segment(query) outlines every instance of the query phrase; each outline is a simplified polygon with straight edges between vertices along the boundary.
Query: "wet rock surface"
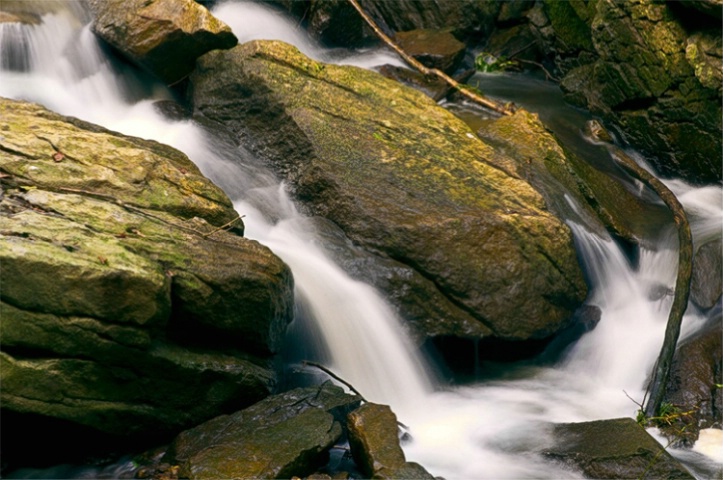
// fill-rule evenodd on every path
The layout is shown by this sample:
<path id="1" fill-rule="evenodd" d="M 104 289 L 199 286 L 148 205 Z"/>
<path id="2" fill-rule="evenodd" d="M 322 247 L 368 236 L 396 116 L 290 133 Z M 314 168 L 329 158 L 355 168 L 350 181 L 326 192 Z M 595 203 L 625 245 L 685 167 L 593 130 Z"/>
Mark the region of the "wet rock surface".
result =
<path id="1" fill-rule="evenodd" d="M 195 479 L 208 478 L 290 478 L 294 476 L 302 477 L 312 473 L 328 459 L 328 451 L 342 435 L 343 431 L 339 420 L 359 405 L 360 397 L 345 394 L 341 388 L 326 383 L 320 386 L 294 390 L 270 397 L 242 411 L 213 419 L 181 434 L 175 439 L 165 458 L 169 463 L 179 465 L 179 475 L 183 478 Z"/>
<path id="2" fill-rule="evenodd" d="M 94 15 L 93 31 L 100 37 L 118 50 L 132 61 L 151 72 L 168 84 L 176 83 L 188 75 L 193 69 L 197 58 L 210 50 L 228 48 L 236 45 L 237 39 L 228 26 L 211 15 L 205 7 L 192 0 L 90 0 L 89 4 Z"/>
<path id="3" fill-rule="evenodd" d="M 676 351 L 671 368 L 670 378 L 664 400 L 675 407 L 678 412 L 689 413 L 676 421 L 671 430 L 665 432 L 672 435 L 683 445 L 690 446 L 695 442 L 702 428 L 721 428 L 723 424 L 723 394 L 718 386 L 723 384 L 723 348 L 722 344 L 723 330 L 722 318 L 719 314 L 709 320 L 707 326 L 681 342 Z"/>
<path id="4" fill-rule="evenodd" d="M 276 382 L 270 363 L 270 353 L 277 351 L 291 315 L 293 281 L 288 267 L 263 246 L 237 235 L 244 230 L 227 196 L 204 177 L 184 154 L 158 143 L 123 136 L 82 121 L 54 114 L 35 104 L 0 99 L 0 185 L 0 260 L 3 266 L 2 311 L 2 410 L 62 419 L 116 435 L 124 436 L 177 431 L 224 411 L 248 405 L 268 395 Z"/>
<path id="5" fill-rule="evenodd" d="M 547 457 L 564 463 L 581 471 L 586 478 L 624 479 L 649 477 L 659 479 L 682 479 L 691 480 L 695 478 L 652 437 L 632 419 L 627 418 L 578 423 L 558 424 L 554 426 L 553 434 L 556 440 L 556 446 L 542 453 Z"/>
<path id="6" fill-rule="evenodd" d="M 466 316 L 471 315 L 492 334 L 509 339 L 546 337 L 563 327 L 585 295 L 586 290 L 572 245 L 569 229 L 549 211 L 543 197 L 524 180 L 511 173 L 503 162 L 514 162 L 478 139 L 461 121 L 423 96 L 369 71 L 314 62 L 283 43 L 258 41 L 245 44 L 226 53 L 214 52 L 204 57 L 192 79 L 191 94 L 196 112 L 222 122 L 249 141 L 293 187 L 296 198 L 312 212 L 336 223 L 355 244 L 411 267 L 433 283 L 441 293 Z"/>

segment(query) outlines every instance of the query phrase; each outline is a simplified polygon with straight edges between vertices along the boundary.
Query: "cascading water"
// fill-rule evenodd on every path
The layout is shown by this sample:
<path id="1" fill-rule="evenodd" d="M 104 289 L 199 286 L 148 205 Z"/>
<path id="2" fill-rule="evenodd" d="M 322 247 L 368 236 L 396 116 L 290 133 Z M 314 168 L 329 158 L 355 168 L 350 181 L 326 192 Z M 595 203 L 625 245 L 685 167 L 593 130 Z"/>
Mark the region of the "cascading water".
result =
<path id="1" fill-rule="evenodd" d="M 0 25 L 2 52 L 0 95 L 39 102 L 60 113 L 75 116 L 127 134 L 158 140 L 185 151 L 234 201 L 237 211 L 245 217 L 247 235 L 268 246 L 291 266 L 295 278 L 300 318 L 310 321 L 334 370 L 356 386 L 370 400 L 389 404 L 412 429 L 414 441 L 404 447 L 409 460 L 421 462 L 431 473 L 449 478 L 576 478 L 580 475 L 544 461 L 538 452 L 550 443 L 550 422 L 570 422 L 634 415 L 637 406 L 626 396 L 642 401 L 645 379 L 660 349 L 671 299 L 665 292 L 673 287 L 677 247 L 666 239 L 675 237 L 666 231 L 651 235 L 652 249 L 642 249 L 637 265 L 632 265 L 613 239 L 597 236 L 580 225 L 570 222 L 591 283 L 589 303 L 600 307 L 603 316 L 597 327 L 579 340 L 556 367 L 516 366 L 505 377 L 434 393 L 425 363 L 410 345 L 389 306 L 370 286 L 353 280 L 326 256 L 312 220 L 299 215 L 280 184 L 242 149 L 223 149 L 192 122 L 169 122 L 156 111 L 153 102 L 173 97 L 163 88 L 108 60 L 89 30 L 69 9 L 43 15 L 41 25 Z M 669 182 L 691 216 L 694 238 L 697 243 L 721 234 L 721 187 L 693 188 L 677 180 Z M 242 42 L 249 39 L 250 25 L 263 25 L 263 36 L 274 39 L 296 27 L 277 15 L 255 4 L 227 2 L 216 7 L 215 14 L 231 25 Z M 312 56 L 324 60 L 343 57 L 337 53 L 329 54 L 302 36 L 290 39 Z M 362 57 L 347 54 L 343 61 L 365 65 L 386 62 L 390 55 L 366 51 Z M 694 331 L 706 318 L 691 306 L 684 321 L 683 336 Z M 723 453 L 718 447 L 717 462 L 723 463 Z M 515 99 L 535 112 L 535 106 Z M 28 55 L 19 61 L 18 52 Z"/>

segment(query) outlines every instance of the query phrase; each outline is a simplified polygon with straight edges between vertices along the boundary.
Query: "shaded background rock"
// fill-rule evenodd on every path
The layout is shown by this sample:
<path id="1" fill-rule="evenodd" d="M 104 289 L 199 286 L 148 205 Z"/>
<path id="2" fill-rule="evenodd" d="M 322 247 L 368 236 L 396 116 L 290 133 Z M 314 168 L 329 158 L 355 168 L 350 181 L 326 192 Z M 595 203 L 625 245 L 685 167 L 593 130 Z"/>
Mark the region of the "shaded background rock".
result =
<path id="1" fill-rule="evenodd" d="M 624 479 L 641 478 L 648 474 L 650 478 L 669 479 L 691 479 L 695 478 L 652 437 L 632 419 L 628 418 L 616 419 L 554 425 L 553 432 L 556 445 L 542 453 L 549 458 L 563 462 L 582 471 L 586 478 Z"/>
<path id="2" fill-rule="evenodd" d="M 192 0 L 89 0 L 94 19 L 93 31 L 129 59 L 152 73 L 168 84 L 173 84 L 183 79 L 193 70 L 196 58 L 211 50 L 221 48 L 230 48 L 238 42 L 228 26 L 211 15 L 206 8 Z"/>
<path id="3" fill-rule="evenodd" d="M 408 265 L 435 284 L 440 292 L 465 315 L 471 315 L 497 336 L 508 339 L 543 338 L 562 328 L 587 292 L 574 252 L 569 229 L 549 211 L 542 197 L 527 182 L 509 173 L 490 146 L 480 141 L 462 122 L 419 93 L 393 83 L 372 72 L 349 67 L 326 65 L 307 59 L 294 48 L 279 42 L 249 42 L 225 53 L 213 52 L 202 58 L 194 75 L 190 92 L 196 112 L 224 123 L 250 142 L 291 185 L 298 200 L 312 212 L 336 223 L 358 246 Z"/>
<path id="4" fill-rule="evenodd" d="M 712 308 L 718 302 L 720 302 L 723 289 L 723 280 L 721 273 L 723 270 L 723 243 L 720 239 L 705 243 L 698 248 L 695 254 L 693 264 L 693 270 L 691 282 L 691 301 L 701 308 L 706 309 Z"/>
<path id="5" fill-rule="evenodd" d="M 388 35 L 399 32 L 417 29 L 441 29 L 450 28 L 455 36 L 465 42 L 469 39 L 482 37 L 490 32 L 492 22 L 500 8 L 500 2 L 492 2 L 484 0 L 462 0 L 439 2 L 430 2 L 423 0 L 400 0 L 391 2 L 383 0 L 360 0 L 360 5 Z M 343 0 L 309 0 L 305 1 L 285 0 L 269 0 L 269 3 L 279 5 L 305 22 L 310 33 L 316 38 L 327 44 L 353 47 L 371 41 L 376 41 L 376 37 L 350 4 Z"/>
<path id="6" fill-rule="evenodd" d="M 270 355 L 278 349 L 293 311 L 292 278 L 288 267 L 263 246 L 238 235 L 243 229 L 228 197 L 206 179 L 184 154 L 157 143 L 120 135 L 88 123 L 54 114 L 34 104 L 0 99 L 1 196 L 0 201 L 0 257 L 3 265 L 2 312 L 2 409 L 48 419 L 57 418 L 113 435 L 155 438 L 265 398 L 277 383 Z M 219 228 L 236 224 L 235 232 Z"/>
<path id="7" fill-rule="evenodd" d="M 644 0 L 625 2 L 602 0 L 595 2 L 558 2 L 553 0 L 545 2 L 543 11 L 550 23 L 538 22 L 537 30 L 547 53 L 553 56 L 563 76 L 561 85 L 570 100 L 583 105 L 619 127 L 624 140 L 653 159 L 663 175 L 680 175 L 695 183 L 716 182 L 721 179 L 721 68 L 720 17 L 689 14 L 696 11 L 687 8 L 684 2 L 655 2 Z"/>
<path id="8" fill-rule="evenodd" d="M 723 348 L 722 344 L 723 332 L 723 319 L 719 313 L 708 321 L 708 325 L 689 338 L 682 341 L 677 348 L 671 368 L 670 378 L 664 400 L 677 407 L 680 412 L 694 412 L 683 417 L 674 425 L 675 431 L 666 432 L 672 434 L 686 445 L 692 445 L 697 439 L 701 428 L 723 428 L 723 392 L 719 385 L 723 384 Z"/>

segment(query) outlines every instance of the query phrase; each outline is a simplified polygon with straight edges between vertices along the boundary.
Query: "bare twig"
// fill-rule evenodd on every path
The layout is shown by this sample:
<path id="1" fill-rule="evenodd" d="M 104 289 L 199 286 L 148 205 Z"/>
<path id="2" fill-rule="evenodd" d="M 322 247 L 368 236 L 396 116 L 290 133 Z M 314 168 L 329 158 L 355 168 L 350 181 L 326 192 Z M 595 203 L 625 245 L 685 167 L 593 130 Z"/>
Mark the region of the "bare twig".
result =
<path id="1" fill-rule="evenodd" d="M 311 361 L 306 361 L 306 360 L 301 363 L 305 366 L 312 366 L 321 370 L 336 380 L 340 382 L 346 386 L 366 403 L 369 403 L 358 390 L 356 390 L 354 386 L 337 375 L 326 367 L 318 363 Z"/>
<path id="2" fill-rule="evenodd" d="M 359 391 L 350 383 L 340 377 L 326 367 L 318 363 L 311 361 L 304 360 L 302 363 L 305 366 L 312 366 L 321 370 L 336 380 L 340 382 L 349 388 L 353 392 L 360 397 L 363 402 L 369 403 Z M 398 420 L 397 419 L 397 424 L 404 429 L 409 430 L 408 426 Z"/>
<path id="3" fill-rule="evenodd" d="M 394 42 L 379 28 L 371 17 L 362 9 L 357 0 L 348 0 L 379 38 L 399 55 L 411 66 L 423 74 L 429 76 L 436 76 L 444 81 L 453 88 L 469 99 L 494 111 L 504 115 L 512 115 L 515 110 L 511 105 L 504 105 L 489 99 L 471 90 L 464 85 L 458 82 L 443 72 L 435 68 L 428 68 L 408 54 Z"/>
<path id="4" fill-rule="evenodd" d="M 560 82 L 560 79 L 554 76 L 547 70 L 543 64 L 534 61 L 522 59 L 514 58 L 514 57 L 510 59 L 520 63 L 530 64 L 536 66 L 541 69 L 542 69 L 546 76 L 546 78 L 558 83 Z"/>
<path id="5" fill-rule="evenodd" d="M 208 237 L 218 232 L 219 231 L 228 229 L 231 225 L 237 221 L 241 220 L 246 215 L 240 215 L 230 221 L 219 227 L 208 233 L 204 234 L 201 235 L 204 237 Z"/>

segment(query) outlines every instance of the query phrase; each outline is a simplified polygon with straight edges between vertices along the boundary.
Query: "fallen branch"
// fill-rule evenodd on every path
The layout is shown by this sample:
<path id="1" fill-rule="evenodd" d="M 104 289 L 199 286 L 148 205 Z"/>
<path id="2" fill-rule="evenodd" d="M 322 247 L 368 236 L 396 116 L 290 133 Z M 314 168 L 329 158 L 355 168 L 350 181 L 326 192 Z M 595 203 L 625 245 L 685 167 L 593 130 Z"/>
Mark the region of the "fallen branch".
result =
<path id="1" fill-rule="evenodd" d="M 383 42 L 395 51 L 404 61 L 424 75 L 431 76 L 436 76 L 444 81 L 453 88 L 459 91 L 462 95 L 475 102 L 503 115 L 512 115 L 515 110 L 511 105 L 504 105 L 486 98 L 470 89 L 465 85 L 458 82 L 443 72 L 435 68 L 428 68 L 408 54 L 378 27 L 372 18 L 362 9 L 357 0 L 348 0 L 349 2 Z"/>
<path id="2" fill-rule="evenodd" d="M 659 416 L 661 405 L 669 378 L 672 362 L 680 332 L 682 321 L 688 302 L 692 272 L 693 247 L 690 226 L 685 211 L 675 195 L 668 187 L 619 149 L 609 148 L 612 158 L 621 166 L 636 178 L 654 191 L 671 211 L 678 232 L 679 248 L 678 268 L 673 301 L 669 314 L 663 344 L 647 389 L 647 402 L 644 409 L 645 416 L 650 418 Z M 596 121 L 588 122 L 589 131 L 598 139 L 607 143 L 605 135 L 609 136 L 603 127 Z"/>
<path id="3" fill-rule="evenodd" d="M 305 366 L 312 366 L 321 370 L 336 380 L 340 382 L 349 388 L 353 392 L 360 397 L 363 402 L 369 403 L 363 396 L 360 392 L 353 387 L 353 385 L 343 379 L 321 364 L 311 361 L 306 361 L 306 360 L 301 363 Z M 397 424 L 403 428 L 409 430 L 408 426 L 397 420 Z"/>
<path id="4" fill-rule="evenodd" d="M 312 366 L 321 370 L 336 380 L 340 382 L 349 388 L 353 392 L 360 397 L 363 402 L 368 403 L 368 402 L 359 391 L 354 388 L 354 386 L 337 375 L 326 367 L 318 363 L 306 360 L 301 363 L 305 366 Z"/>
<path id="5" fill-rule="evenodd" d="M 673 192 L 659 180 L 622 152 L 615 152 L 612 157 L 622 166 L 655 192 L 672 212 L 678 235 L 679 245 L 678 268 L 673 301 L 669 314 L 662 348 L 655 366 L 653 375 L 647 389 L 648 399 L 645 408 L 645 416 L 654 417 L 658 415 L 668 381 L 673 358 L 680 332 L 683 316 L 687 307 L 690 290 L 690 283 L 692 275 L 692 264 L 693 250 L 691 230 L 685 211 Z"/>

